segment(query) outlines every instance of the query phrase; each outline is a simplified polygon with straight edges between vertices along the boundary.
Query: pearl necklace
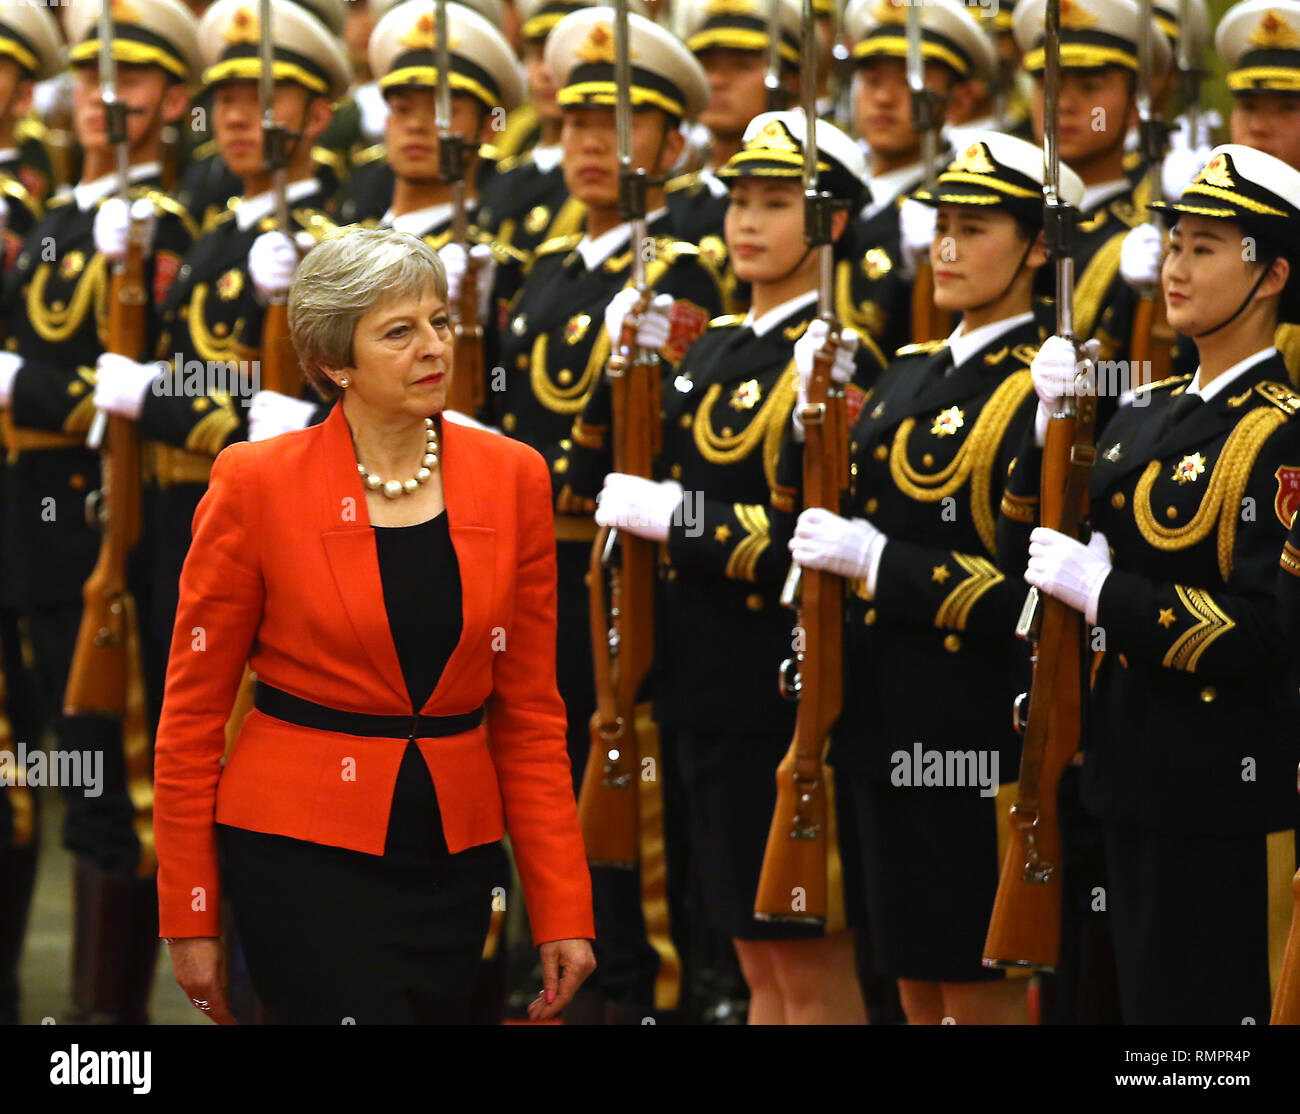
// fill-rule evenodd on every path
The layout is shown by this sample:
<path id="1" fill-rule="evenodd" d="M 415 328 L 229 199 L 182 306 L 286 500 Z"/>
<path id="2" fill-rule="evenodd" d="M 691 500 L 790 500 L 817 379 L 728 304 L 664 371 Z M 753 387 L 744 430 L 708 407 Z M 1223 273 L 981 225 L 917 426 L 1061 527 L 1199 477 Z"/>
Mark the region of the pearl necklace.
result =
<path id="1" fill-rule="evenodd" d="M 429 479 L 438 461 L 438 435 L 432 418 L 426 418 L 426 447 L 421 466 L 414 477 L 405 481 L 395 480 L 384 481 L 381 477 L 368 472 L 359 461 L 357 467 L 367 490 L 382 490 L 388 499 L 395 499 L 405 494 L 410 494 Z"/>

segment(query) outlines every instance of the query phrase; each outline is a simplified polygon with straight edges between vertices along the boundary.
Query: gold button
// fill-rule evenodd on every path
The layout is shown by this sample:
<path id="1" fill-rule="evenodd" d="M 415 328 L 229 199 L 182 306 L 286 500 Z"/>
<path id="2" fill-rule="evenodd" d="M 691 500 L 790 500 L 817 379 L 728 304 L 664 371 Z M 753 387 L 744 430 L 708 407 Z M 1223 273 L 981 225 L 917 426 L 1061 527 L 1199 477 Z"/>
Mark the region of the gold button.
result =
<path id="1" fill-rule="evenodd" d="M 878 501 L 875 497 L 867 499 L 865 506 L 866 513 L 871 514 L 875 514 L 878 508 Z"/>
<path id="2" fill-rule="evenodd" d="M 557 459 L 553 466 L 553 470 L 557 473 L 562 473 L 566 472 L 569 464 L 567 457 L 562 456 Z"/>
<path id="3" fill-rule="evenodd" d="M 66 304 L 61 300 L 57 300 L 52 303 L 51 309 L 56 312 L 61 312 L 66 308 Z"/>
<path id="4" fill-rule="evenodd" d="M 1122 509 L 1125 505 L 1126 500 L 1125 495 L 1121 492 L 1115 492 L 1111 498 L 1111 504 L 1114 509 Z"/>
<path id="5" fill-rule="evenodd" d="M 858 466 L 856 462 L 852 462 L 850 466 L 850 474 L 853 476 L 857 476 L 858 472 Z"/>
<path id="6" fill-rule="evenodd" d="M 559 442 L 560 447 L 567 452 L 572 449 L 572 441 L 568 438 L 562 438 Z"/>
<path id="7" fill-rule="evenodd" d="M 934 461 L 932 454 L 927 453 L 922 456 L 922 462 L 924 466 L 929 467 L 933 465 Z"/>
<path id="8" fill-rule="evenodd" d="M 757 593 L 752 593 L 746 597 L 746 606 L 753 611 L 758 611 L 762 609 L 763 605 L 763 597 Z"/>
<path id="9" fill-rule="evenodd" d="M 1206 686 L 1200 693 L 1201 700 L 1205 703 L 1211 703 L 1217 698 L 1217 691 L 1214 686 Z"/>
<path id="10" fill-rule="evenodd" d="M 213 325 L 212 330 L 213 334 L 218 337 L 225 337 L 229 331 L 229 327 L 224 323 L 218 322 Z"/>
<path id="11" fill-rule="evenodd" d="M 194 400 L 191 407 L 197 412 L 201 412 L 207 409 L 211 404 L 210 400 L 205 397 L 201 397 Z"/>
<path id="12" fill-rule="evenodd" d="M 516 416 L 511 413 L 506 413 L 502 419 L 502 426 L 507 431 L 513 431 L 516 425 Z"/>
<path id="13" fill-rule="evenodd" d="M 852 441 L 850 445 L 850 453 L 856 453 L 858 446 L 856 441 Z"/>
<path id="14" fill-rule="evenodd" d="M 689 429 L 692 424 L 692 415 L 688 413 L 685 413 L 680 416 L 679 422 L 680 426 L 685 429 Z"/>
<path id="15" fill-rule="evenodd" d="M 876 460 L 883 461 L 888 457 L 888 448 L 882 444 L 876 447 L 873 454 Z"/>
<path id="16" fill-rule="evenodd" d="M 673 479 L 680 479 L 682 472 L 681 466 L 679 463 L 675 463 L 670 467 L 670 472 Z"/>
<path id="17" fill-rule="evenodd" d="M 184 306 L 179 309 L 179 315 L 182 320 L 188 319 L 189 313 L 189 306 Z"/>
<path id="18" fill-rule="evenodd" d="M 520 353 L 516 358 L 516 366 L 519 370 L 523 370 L 527 368 L 529 363 L 529 357 L 527 353 Z"/>
<path id="19" fill-rule="evenodd" d="M 67 390 L 69 394 L 73 396 L 77 396 L 85 392 L 87 388 L 85 383 L 80 380 L 74 380 L 69 383 Z"/>
<path id="20" fill-rule="evenodd" d="M 961 639 L 956 633 L 949 633 L 944 640 L 944 647 L 948 652 L 953 653 L 957 652 L 961 646 Z"/>
<path id="21" fill-rule="evenodd" d="M 558 382 L 562 385 L 569 385 L 572 381 L 573 375 L 570 369 L 561 369 L 557 375 Z"/>
<path id="22" fill-rule="evenodd" d="M 864 615 L 864 624 L 868 626 L 872 625 L 876 621 L 877 613 L 874 608 L 868 608 Z"/>
<path id="23" fill-rule="evenodd" d="M 1166 509 L 1166 517 L 1172 520 L 1176 518 L 1178 514 L 1177 508 L 1170 504 Z"/>
<path id="24" fill-rule="evenodd" d="M 721 431 L 721 436 L 728 438 L 732 436 L 733 432 L 732 428 L 728 426 L 724 426 Z"/>

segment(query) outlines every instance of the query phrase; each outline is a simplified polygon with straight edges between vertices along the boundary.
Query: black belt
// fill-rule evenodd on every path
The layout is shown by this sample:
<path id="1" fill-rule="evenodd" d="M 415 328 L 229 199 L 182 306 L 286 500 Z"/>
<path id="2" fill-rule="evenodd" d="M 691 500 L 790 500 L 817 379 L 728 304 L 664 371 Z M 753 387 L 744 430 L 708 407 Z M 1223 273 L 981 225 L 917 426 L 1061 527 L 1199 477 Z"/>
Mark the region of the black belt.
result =
<path id="1" fill-rule="evenodd" d="M 303 699 L 260 681 L 256 682 L 254 706 L 266 715 L 303 727 L 357 736 L 405 739 L 446 737 L 469 731 L 483 723 L 484 711 L 482 706 L 471 712 L 446 716 L 408 715 L 381 715 L 344 711 Z"/>

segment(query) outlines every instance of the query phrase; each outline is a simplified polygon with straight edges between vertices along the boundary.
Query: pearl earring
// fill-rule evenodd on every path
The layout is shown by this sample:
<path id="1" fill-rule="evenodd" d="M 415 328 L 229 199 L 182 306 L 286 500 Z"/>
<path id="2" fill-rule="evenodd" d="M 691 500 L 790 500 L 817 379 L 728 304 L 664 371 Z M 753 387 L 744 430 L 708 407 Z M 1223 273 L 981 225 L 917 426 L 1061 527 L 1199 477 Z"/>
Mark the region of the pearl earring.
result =
<path id="1" fill-rule="evenodd" d="M 338 385 L 342 388 L 347 388 L 350 384 L 350 378 L 344 375 L 339 381 Z"/>

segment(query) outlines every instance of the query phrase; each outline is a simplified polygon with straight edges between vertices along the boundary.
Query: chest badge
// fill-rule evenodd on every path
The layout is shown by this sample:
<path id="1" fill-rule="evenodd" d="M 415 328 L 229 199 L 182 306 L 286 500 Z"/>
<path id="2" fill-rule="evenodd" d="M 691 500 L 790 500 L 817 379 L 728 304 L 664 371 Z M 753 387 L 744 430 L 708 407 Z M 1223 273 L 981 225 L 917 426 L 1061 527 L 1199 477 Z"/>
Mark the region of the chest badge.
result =
<path id="1" fill-rule="evenodd" d="M 869 249 L 862 260 L 862 268 L 868 279 L 874 281 L 886 274 L 892 269 L 892 263 L 886 250 L 879 247 Z"/>
<path id="2" fill-rule="evenodd" d="M 1201 453 L 1187 455 L 1176 465 L 1171 479 L 1180 484 L 1196 482 L 1205 470 L 1206 464 L 1205 459 Z"/>
<path id="3" fill-rule="evenodd" d="M 217 291 L 222 301 L 232 301 L 240 295 L 244 285 L 244 277 L 242 271 L 235 269 L 231 269 L 221 276 L 217 283 Z"/>
<path id="4" fill-rule="evenodd" d="M 1117 462 L 1122 457 L 1122 444 L 1117 442 L 1103 453 L 1103 458 L 1110 462 Z"/>
<path id="5" fill-rule="evenodd" d="M 564 335 L 566 342 L 571 345 L 579 343 L 586 334 L 591 322 L 591 317 L 586 314 L 579 314 L 571 318 L 565 326 Z"/>
<path id="6" fill-rule="evenodd" d="M 84 268 L 86 256 L 80 251 L 72 251 L 63 258 L 59 267 L 59 274 L 62 279 L 69 280 L 76 278 Z"/>
<path id="7" fill-rule="evenodd" d="M 1288 529 L 1292 526 L 1297 510 L 1300 506 L 1300 467 L 1288 466 L 1281 466 L 1274 472 L 1278 488 L 1275 498 L 1274 508 L 1280 522 Z"/>
<path id="8" fill-rule="evenodd" d="M 528 233 L 535 235 L 543 231 L 549 222 L 550 214 L 548 207 L 544 205 L 537 205 L 530 210 L 525 219 L 525 228 Z"/>
<path id="9" fill-rule="evenodd" d="M 936 436 L 943 437 L 955 434 L 957 430 L 964 426 L 964 415 L 960 407 L 954 406 L 939 413 L 935 418 L 931 428 L 931 433 Z"/>
<path id="10" fill-rule="evenodd" d="M 738 411 L 751 409 L 759 402 L 761 395 L 761 389 L 757 380 L 751 379 L 739 385 L 732 394 L 730 401 L 732 408 Z"/>

